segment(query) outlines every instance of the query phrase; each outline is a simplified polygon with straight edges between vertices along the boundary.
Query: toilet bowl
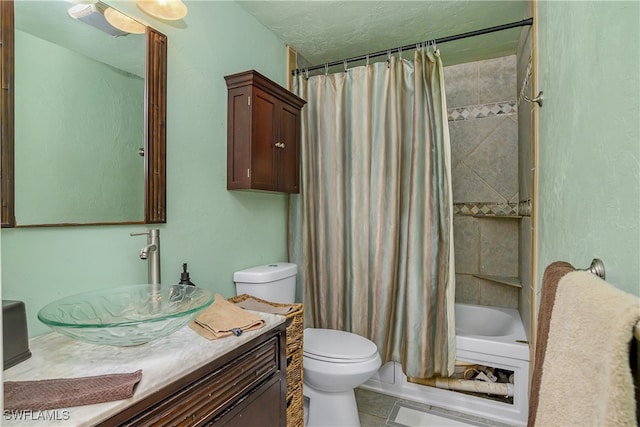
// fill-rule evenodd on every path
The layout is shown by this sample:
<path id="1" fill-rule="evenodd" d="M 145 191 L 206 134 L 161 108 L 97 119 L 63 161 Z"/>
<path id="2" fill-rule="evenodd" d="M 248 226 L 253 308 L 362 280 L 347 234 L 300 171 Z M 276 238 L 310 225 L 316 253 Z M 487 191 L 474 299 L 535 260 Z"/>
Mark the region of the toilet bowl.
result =
<path id="1" fill-rule="evenodd" d="M 303 395 L 309 399 L 307 426 L 360 426 L 358 412 L 354 392 L 354 388 L 364 383 L 379 369 L 381 362 L 376 345 L 364 337 L 351 333 L 337 330 L 313 328 L 305 328 L 304 333 L 303 359 L 304 377 Z"/>

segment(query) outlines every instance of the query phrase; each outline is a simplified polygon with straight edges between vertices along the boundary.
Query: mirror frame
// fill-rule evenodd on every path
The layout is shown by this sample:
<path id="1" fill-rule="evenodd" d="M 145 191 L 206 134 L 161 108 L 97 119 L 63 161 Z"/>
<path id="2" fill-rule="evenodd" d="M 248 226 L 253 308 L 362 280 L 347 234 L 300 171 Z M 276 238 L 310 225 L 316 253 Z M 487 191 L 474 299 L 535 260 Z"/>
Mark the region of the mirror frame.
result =
<path id="1" fill-rule="evenodd" d="M 0 4 L 0 62 L 1 85 L 0 102 L 0 176 L 2 183 L 0 190 L 0 218 L 2 228 L 25 227 L 105 225 L 120 224 L 147 224 L 166 223 L 166 122 L 167 100 L 166 91 L 167 83 L 167 36 L 146 25 L 145 99 L 144 103 L 145 119 L 144 142 L 145 185 L 144 221 L 116 222 L 77 223 L 38 224 L 20 225 L 16 223 L 15 211 L 14 163 L 15 131 L 14 102 L 15 98 L 14 85 L 15 35 L 14 0 L 2 0 Z"/>

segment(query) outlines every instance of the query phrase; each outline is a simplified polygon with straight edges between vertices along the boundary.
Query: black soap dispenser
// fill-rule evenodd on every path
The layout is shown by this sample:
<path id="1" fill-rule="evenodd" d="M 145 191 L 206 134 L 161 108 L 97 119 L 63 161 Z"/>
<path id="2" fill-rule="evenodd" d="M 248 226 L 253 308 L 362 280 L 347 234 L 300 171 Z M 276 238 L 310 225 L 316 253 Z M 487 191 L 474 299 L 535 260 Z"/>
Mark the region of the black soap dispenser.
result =
<path id="1" fill-rule="evenodd" d="M 183 263 L 183 271 L 181 274 L 179 285 L 184 285 L 195 286 L 195 284 L 190 281 L 190 277 L 188 272 L 187 269 L 187 263 Z"/>

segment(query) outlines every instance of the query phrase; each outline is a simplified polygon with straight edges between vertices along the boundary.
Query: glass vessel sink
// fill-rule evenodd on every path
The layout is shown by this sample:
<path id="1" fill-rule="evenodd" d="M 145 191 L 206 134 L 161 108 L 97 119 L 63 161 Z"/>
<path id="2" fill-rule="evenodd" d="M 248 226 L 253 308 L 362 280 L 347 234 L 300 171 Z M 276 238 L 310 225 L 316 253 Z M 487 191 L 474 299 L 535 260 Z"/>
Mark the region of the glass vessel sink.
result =
<path id="1" fill-rule="evenodd" d="M 160 285 L 159 291 L 154 292 L 152 285 L 144 284 L 98 290 L 72 295 L 53 302 L 42 308 L 38 314 L 38 319 L 56 331 L 67 336 L 84 342 L 117 346 L 135 346 L 170 335 L 187 324 L 214 301 L 214 294 L 208 290 L 199 287 L 183 285 Z"/>

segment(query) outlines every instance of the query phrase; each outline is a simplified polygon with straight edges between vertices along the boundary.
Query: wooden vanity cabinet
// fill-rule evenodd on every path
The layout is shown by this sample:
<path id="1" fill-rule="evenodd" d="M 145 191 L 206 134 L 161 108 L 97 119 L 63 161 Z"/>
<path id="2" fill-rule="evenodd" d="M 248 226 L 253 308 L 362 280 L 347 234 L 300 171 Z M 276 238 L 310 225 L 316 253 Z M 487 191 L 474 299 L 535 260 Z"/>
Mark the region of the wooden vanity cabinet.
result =
<path id="1" fill-rule="evenodd" d="M 177 381 L 165 387 L 100 424 L 100 426 L 263 426 L 286 426 L 286 350 L 285 323 L 271 330 L 244 344 L 244 345 L 209 363 Z"/>
<path id="2" fill-rule="evenodd" d="M 299 193 L 300 157 L 300 110 L 306 102 L 289 91 L 253 70 L 224 77 L 228 90 L 227 166 L 227 190 L 249 189 L 294 193 Z"/>

